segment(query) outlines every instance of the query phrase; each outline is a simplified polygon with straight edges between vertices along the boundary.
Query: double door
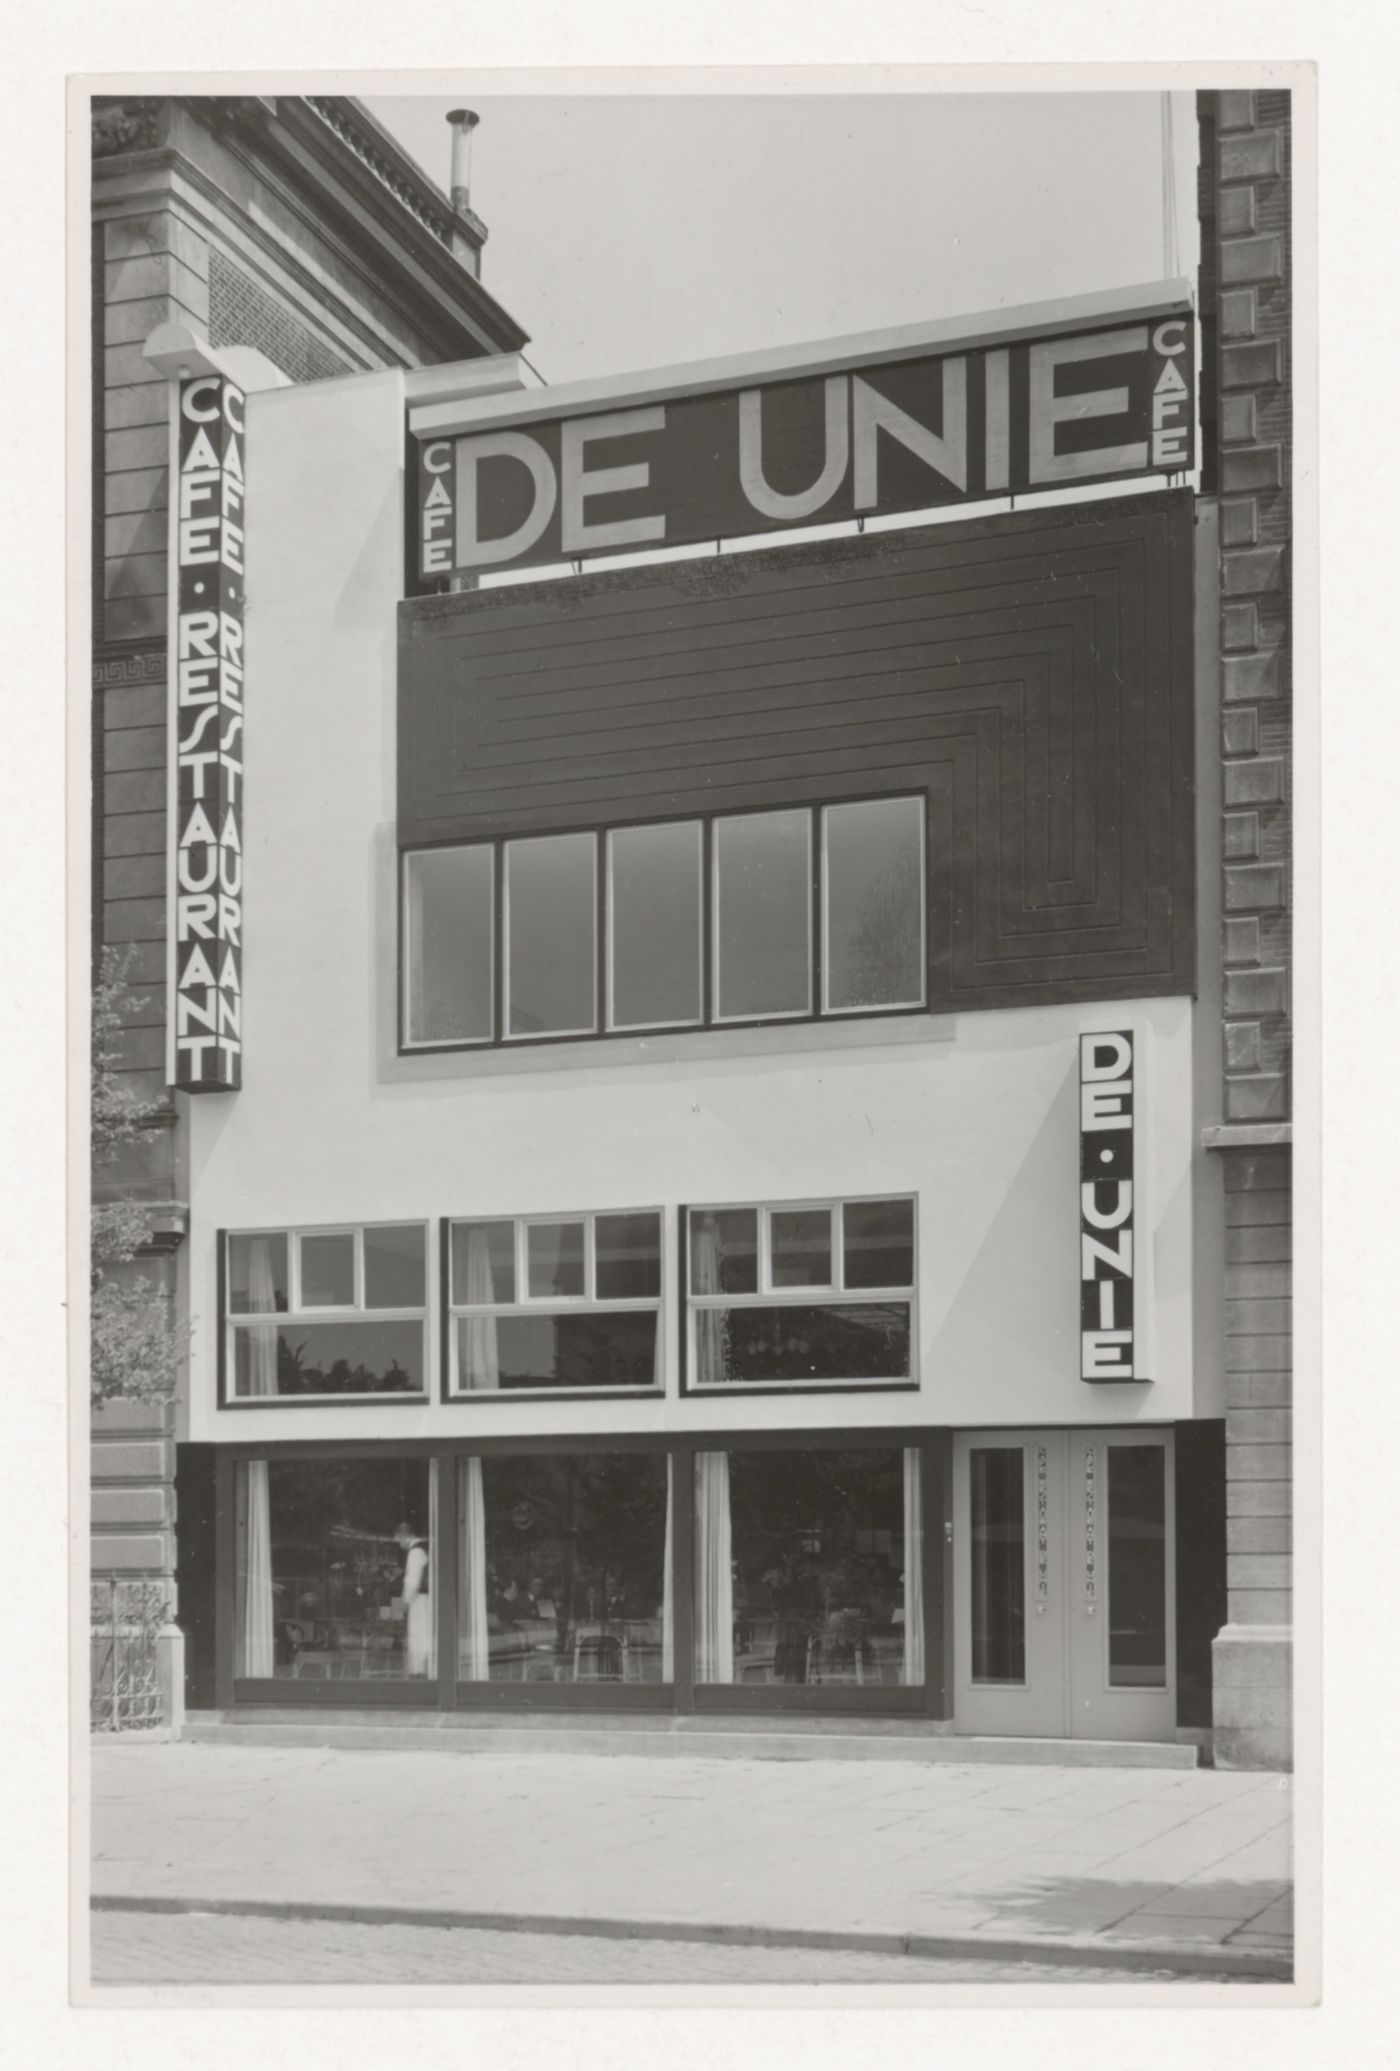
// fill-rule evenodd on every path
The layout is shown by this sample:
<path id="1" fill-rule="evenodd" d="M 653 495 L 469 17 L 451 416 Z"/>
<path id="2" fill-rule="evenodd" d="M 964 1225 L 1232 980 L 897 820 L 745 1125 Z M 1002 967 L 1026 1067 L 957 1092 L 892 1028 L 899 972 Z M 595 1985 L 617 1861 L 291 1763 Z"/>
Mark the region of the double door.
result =
<path id="1" fill-rule="evenodd" d="M 993 1431 L 956 1434 L 954 1446 L 954 1606 L 955 1720 L 960 1731 L 996 1735 L 1117 1740 L 1170 1740 L 1176 1725 L 1172 1439 L 1169 1430 L 1130 1429 Z"/>

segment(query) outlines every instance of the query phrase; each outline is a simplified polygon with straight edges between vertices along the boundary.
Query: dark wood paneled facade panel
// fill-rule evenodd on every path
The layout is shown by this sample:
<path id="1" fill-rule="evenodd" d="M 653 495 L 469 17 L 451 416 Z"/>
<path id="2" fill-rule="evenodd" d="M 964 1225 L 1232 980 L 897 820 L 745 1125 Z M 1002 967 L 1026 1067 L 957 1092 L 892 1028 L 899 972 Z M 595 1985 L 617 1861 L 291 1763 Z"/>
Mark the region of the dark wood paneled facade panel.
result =
<path id="1" fill-rule="evenodd" d="M 399 835 L 403 843 L 443 842 L 927 789 L 929 796 L 930 1003 L 936 1010 L 1191 991 L 1193 979 L 1192 498 L 1184 491 L 410 602 L 400 608 Z"/>

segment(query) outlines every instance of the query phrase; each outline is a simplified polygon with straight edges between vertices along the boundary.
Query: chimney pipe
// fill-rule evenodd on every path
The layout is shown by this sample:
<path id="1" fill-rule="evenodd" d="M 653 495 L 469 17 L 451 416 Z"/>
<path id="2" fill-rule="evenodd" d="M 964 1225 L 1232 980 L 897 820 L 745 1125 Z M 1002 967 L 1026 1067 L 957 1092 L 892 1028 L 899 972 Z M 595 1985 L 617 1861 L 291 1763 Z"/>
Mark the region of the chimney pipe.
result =
<path id="1" fill-rule="evenodd" d="M 446 118 L 452 130 L 450 196 L 454 212 L 460 216 L 470 216 L 470 136 L 480 119 L 477 112 L 464 108 L 451 111 Z"/>

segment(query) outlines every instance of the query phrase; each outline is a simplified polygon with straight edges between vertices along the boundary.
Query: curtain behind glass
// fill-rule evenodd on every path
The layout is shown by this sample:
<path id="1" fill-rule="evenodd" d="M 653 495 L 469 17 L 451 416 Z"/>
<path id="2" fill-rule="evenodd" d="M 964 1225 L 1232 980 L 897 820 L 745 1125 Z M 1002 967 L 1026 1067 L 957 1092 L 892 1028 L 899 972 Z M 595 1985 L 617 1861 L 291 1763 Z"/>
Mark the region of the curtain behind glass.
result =
<path id="1" fill-rule="evenodd" d="M 727 1320 L 723 1311 L 716 1309 L 696 1309 L 695 1316 L 696 1378 L 700 1383 L 722 1381 L 728 1378 Z M 715 1217 L 703 1215 L 692 1222 L 692 1286 L 695 1294 L 710 1295 L 721 1293 L 719 1236 Z M 726 1459 L 726 1490 L 727 1486 L 727 1456 L 714 1456 Z"/>
<path id="2" fill-rule="evenodd" d="M 732 1537 L 728 1453 L 700 1453 L 696 1455 L 697 1651 L 697 1676 L 700 1681 L 728 1683 L 734 1681 Z"/>
<path id="3" fill-rule="evenodd" d="M 462 1462 L 460 1486 L 462 1567 L 459 1606 L 458 1673 L 462 1680 L 483 1682 L 489 1679 L 489 1645 L 487 1599 L 487 1571 L 484 1488 L 481 1458 L 473 1456 Z"/>
<path id="4" fill-rule="evenodd" d="M 245 1326 L 249 1349 L 248 1370 L 248 1394 L 255 1396 L 271 1396 L 277 1393 L 277 1362 L 278 1328 L 275 1322 Z M 276 1292 L 270 1245 L 266 1236 L 251 1239 L 249 1247 L 249 1271 L 248 1304 L 250 1312 L 259 1315 L 276 1315 Z"/>
<path id="5" fill-rule="evenodd" d="M 273 1582 L 271 1552 L 269 1473 L 267 1461 L 250 1461 L 243 1466 L 245 1495 L 243 1541 L 243 1608 L 241 1638 L 241 1674 L 247 1677 L 273 1677 L 274 1669 Z"/>
<path id="6" fill-rule="evenodd" d="M 917 1448 L 907 1448 L 903 1454 L 904 1529 L 904 1662 L 903 1681 L 906 1686 L 921 1685 L 925 1679 L 924 1640 L 924 1598 L 922 1568 L 921 1458 Z"/>
<path id="7" fill-rule="evenodd" d="M 462 1329 L 461 1353 L 466 1387 L 474 1391 L 496 1391 L 500 1384 L 497 1323 L 495 1317 L 478 1315 L 467 1318 Z M 465 1300 L 469 1305 L 488 1304 L 496 1300 L 487 1229 L 473 1226 L 467 1233 L 467 1251 Z"/>

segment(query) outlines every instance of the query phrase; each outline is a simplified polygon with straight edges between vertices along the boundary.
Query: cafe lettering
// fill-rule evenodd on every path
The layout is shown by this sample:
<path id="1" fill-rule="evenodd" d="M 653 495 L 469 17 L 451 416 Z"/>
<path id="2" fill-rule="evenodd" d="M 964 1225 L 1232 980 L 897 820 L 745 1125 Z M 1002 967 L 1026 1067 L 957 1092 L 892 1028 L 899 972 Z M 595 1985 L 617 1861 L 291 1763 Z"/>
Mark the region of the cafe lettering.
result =
<path id="1" fill-rule="evenodd" d="M 456 436 L 422 436 L 418 449 L 419 571 L 426 581 L 481 569 L 525 566 L 630 549 L 652 549 L 1150 475 L 1180 475 L 1193 467 L 1194 332 L 1190 315 L 1173 310 L 1130 324 L 831 371 L 820 376 L 649 398 L 627 407 L 529 419 Z"/>

